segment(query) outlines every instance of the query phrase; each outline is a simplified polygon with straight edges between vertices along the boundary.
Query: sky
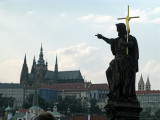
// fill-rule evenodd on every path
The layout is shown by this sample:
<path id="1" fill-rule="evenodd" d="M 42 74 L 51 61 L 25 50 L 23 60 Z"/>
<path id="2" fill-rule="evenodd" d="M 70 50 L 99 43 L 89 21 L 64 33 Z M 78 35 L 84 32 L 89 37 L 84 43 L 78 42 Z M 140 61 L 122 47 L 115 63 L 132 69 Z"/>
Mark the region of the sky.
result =
<path id="1" fill-rule="evenodd" d="M 5 83 L 20 83 L 20 76 L 25 54 L 27 58 L 27 64 L 30 72 L 33 61 L 34 55 L 38 61 L 39 57 L 41 43 L 43 47 L 44 59 L 48 61 L 48 70 L 54 70 L 56 55 L 57 53 L 58 61 L 59 71 L 80 70 L 86 81 L 90 81 L 93 83 L 107 83 L 105 72 L 108 67 L 110 62 L 114 57 L 111 52 L 110 46 L 102 40 L 96 38 L 95 35 L 99 33 L 109 38 L 117 38 L 117 33 L 115 24 L 122 22 L 125 23 L 125 20 L 116 20 L 120 17 L 126 17 L 127 13 L 127 6 L 130 5 L 130 16 L 140 16 L 140 18 L 130 20 L 130 34 L 136 37 L 139 47 L 139 52 L 140 56 L 139 61 L 139 71 L 136 76 L 136 88 L 141 75 L 143 76 L 144 82 L 146 82 L 148 76 L 150 81 L 152 90 L 159 90 L 160 88 L 160 47 L 160 1 L 156 0 L 111 0 L 71 0 L 0 0 L 0 42 L 1 40 L 0 49 L 0 82 Z"/>

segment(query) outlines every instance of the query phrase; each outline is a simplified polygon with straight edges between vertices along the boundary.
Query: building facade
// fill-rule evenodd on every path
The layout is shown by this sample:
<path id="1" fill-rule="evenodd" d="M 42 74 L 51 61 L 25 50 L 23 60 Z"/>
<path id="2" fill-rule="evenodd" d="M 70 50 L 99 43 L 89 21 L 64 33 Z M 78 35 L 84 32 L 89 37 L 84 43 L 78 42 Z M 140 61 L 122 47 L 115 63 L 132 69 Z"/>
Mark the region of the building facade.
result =
<path id="1" fill-rule="evenodd" d="M 23 101 L 25 101 L 27 97 L 31 94 L 34 94 L 35 87 L 33 86 L 23 86 L 24 92 L 24 96 L 25 100 Z"/>
<path id="2" fill-rule="evenodd" d="M 26 55 L 25 55 L 20 78 L 20 84 L 24 86 L 29 86 L 36 85 L 38 86 L 57 83 L 77 83 L 84 82 L 84 80 L 81 74 L 80 70 L 68 71 L 59 71 L 58 68 L 58 64 L 57 57 L 56 55 L 56 59 L 54 71 L 48 70 L 48 62 L 44 60 L 43 55 L 43 49 L 41 45 L 41 47 L 38 61 L 36 62 L 35 58 L 34 56 L 32 68 L 30 73 L 28 72 L 28 68 L 26 59 Z"/>
<path id="3" fill-rule="evenodd" d="M 66 98 L 66 97 L 70 97 L 78 99 L 79 98 L 81 99 L 82 103 L 83 105 L 83 103 L 87 103 L 89 108 L 90 106 L 90 100 L 92 99 L 96 99 L 97 101 L 97 106 L 98 104 L 99 108 L 104 109 L 105 105 L 106 106 L 108 98 L 107 94 L 109 93 L 109 89 L 108 84 L 93 84 L 90 82 L 86 82 L 82 83 L 63 83 L 59 84 L 47 85 L 42 86 L 42 88 L 54 89 L 57 90 L 57 101 L 60 101 Z"/>
<path id="4" fill-rule="evenodd" d="M 109 93 L 109 89 L 108 84 L 92 84 L 90 87 L 88 93 L 89 91 L 89 99 L 88 97 L 89 100 L 94 99 L 98 100 L 97 101 L 97 104 L 101 110 L 104 110 L 104 108 L 106 105 L 108 101 L 108 97 L 107 94 Z"/>
<path id="5" fill-rule="evenodd" d="M 56 83 L 52 85 L 46 85 L 42 86 L 43 90 L 45 88 L 57 90 L 57 101 L 60 101 L 66 98 L 66 97 L 70 97 L 78 99 L 79 98 L 81 98 L 82 101 L 88 100 L 88 95 L 89 97 L 88 90 L 89 86 L 90 88 L 91 83 L 89 82 L 85 83 L 87 82 L 82 82 L 84 83 L 60 83 L 62 84 Z"/>
<path id="6" fill-rule="evenodd" d="M 136 92 L 138 100 L 140 103 L 141 108 L 142 107 L 144 111 L 149 108 L 150 110 L 151 108 L 151 114 L 154 114 L 159 108 L 160 110 L 160 91 L 158 90 L 151 90 L 149 91 L 138 91 Z"/>
<path id="7" fill-rule="evenodd" d="M 138 91 L 136 91 L 137 98 L 140 103 L 140 105 L 143 109 L 144 112 L 146 109 L 151 109 L 151 114 L 154 114 L 159 108 L 160 110 L 160 91 L 158 90 L 151 90 L 151 85 L 149 79 L 149 77 L 147 77 L 146 85 L 145 83 L 144 83 L 142 75 L 141 76 L 141 77 L 138 84 Z"/>
<path id="8" fill-rule="evenodd" d="M 38 94 L 46 101 L 44 102 L 51 103 L 55 103 L 53 102 L 57 101 L 57 90 L 46 88 L 38 88 Z"/>
<path id="9" fill-rule="evenodd" d="M 13 105 L 14 108 L 21 108 L 23 106 L 24 98 L 24 90 L 22 86 L 18 84 L 12 83 L 0 83 L 0 93 L 4 94 L 1 96 L 4 97 L 10 97 L 14 98 Z"/>

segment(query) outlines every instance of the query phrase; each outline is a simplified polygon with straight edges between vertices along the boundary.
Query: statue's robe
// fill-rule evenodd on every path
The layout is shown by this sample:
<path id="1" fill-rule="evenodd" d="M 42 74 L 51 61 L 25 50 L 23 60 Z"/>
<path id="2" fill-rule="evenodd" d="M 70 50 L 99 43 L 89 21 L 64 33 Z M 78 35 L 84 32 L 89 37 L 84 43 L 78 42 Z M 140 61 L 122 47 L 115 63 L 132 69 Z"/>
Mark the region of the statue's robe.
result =
<path id="1" fill-rule="evenodd" d="M 136 38 L 130 35 L 129 34 L 129 38 L 128 43 L 124 44 L 123 43 L 122 41 L 127 41 L 119 37 L 114 39 L 111 39 L 109 40 L 111 47 L 112 54 L 116 57 L 110 62 L 110 65 L 106 72 L 106 74 L 109 85 L 110 90 L 109 97 L 111 100 L 124 99 L 138 99 L 136 98 L 135 89 L 135 80 L 136 72 L 138 72 L 138 65 L 139 53 L 138 46 Z M 126 49 L 128 46 L 128 55 L 126 55 Z"/>

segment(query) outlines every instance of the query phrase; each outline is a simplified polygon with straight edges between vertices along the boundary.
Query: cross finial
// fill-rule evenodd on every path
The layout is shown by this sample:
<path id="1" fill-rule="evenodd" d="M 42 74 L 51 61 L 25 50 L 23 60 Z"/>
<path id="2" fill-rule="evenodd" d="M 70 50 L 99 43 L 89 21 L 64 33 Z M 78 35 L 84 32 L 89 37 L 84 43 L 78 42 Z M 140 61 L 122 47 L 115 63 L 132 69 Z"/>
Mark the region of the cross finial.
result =
<path id="1" fill-rule="evenodd" d="M 127 34 L 127 42 L 128 42 L 129 30 L 130 32 L 129 24 L 129 20 L 132 18 L 139 18 L 139 16 L 131 17 L 129 17 L 129 4 L 128 7 L 128 12 L 126 17 L 124 18 L 118 18 L 117 20 L 125 19 L 126 20 Z M 128 48 L 127 46 L 126 54 L 128 55 Z"/>

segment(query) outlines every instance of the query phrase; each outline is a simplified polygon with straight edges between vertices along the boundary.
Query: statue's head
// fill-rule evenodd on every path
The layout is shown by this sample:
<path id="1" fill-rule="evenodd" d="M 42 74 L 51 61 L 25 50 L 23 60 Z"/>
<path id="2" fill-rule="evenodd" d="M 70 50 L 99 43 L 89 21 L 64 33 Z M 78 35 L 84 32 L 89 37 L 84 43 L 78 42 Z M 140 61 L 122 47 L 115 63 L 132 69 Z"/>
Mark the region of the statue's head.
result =
<path id="1" fill-rule="evenodd" d="M 127 33 L 126 29 L 126 25 L 123 23 L 120 23 L 116 24 L 116 25 L 119 38 L 120 37 L 122 37 L 126 35 Z"/>

